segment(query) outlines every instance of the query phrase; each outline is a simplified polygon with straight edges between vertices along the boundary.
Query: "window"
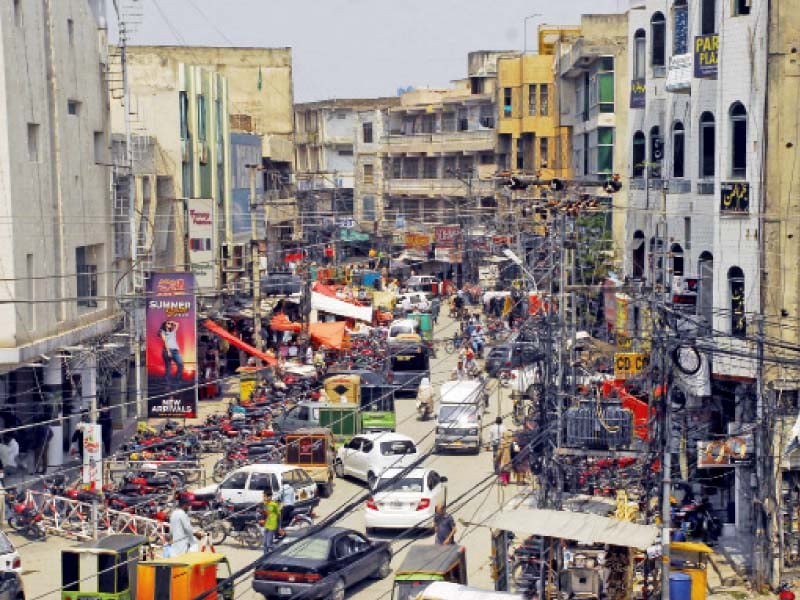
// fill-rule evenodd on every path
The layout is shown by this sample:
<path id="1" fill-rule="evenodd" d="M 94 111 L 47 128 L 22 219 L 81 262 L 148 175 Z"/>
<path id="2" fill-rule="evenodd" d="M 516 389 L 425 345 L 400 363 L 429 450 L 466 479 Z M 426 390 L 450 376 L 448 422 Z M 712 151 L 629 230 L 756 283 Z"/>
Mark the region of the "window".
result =
<path id="1" fill-rule="evenodd" d="M 93 246 L 82 246 L 75 249 L 77 284 L 77 304 L 81 307 L 98 307 L 97 298 L 98 289 L 97 278 L 97 258 L 99 254 L 97 245 Z"/>
<path id="2" fill-rule="evenodd" d="M 40 126 L 36 123 L 27 123 L 27 130 L 28 154 L 28 160 L 32 162 L 39 162 L 39 136 Z"/>
<path id="3" fill-rule="evenodd" d="M 268 473 L 261 473 L 253 472 L 250 477 L 249 490 L 262 491 L 273 490 L 271 481 L 272 475 Z"/>
<path id="4" fill-rule="evenodd" d="M 70 17 L 67 21 L 67 27 L 68 39 L 70 46 L 74 46 L 74 21 Z"/>
<path id="5" fill-rule="evenodd" d="M 25 262 L 26 266 L 25 276 L 26 292 L 26 298 L 28 301 L 26 304 L 26 314 L 29 328 L 34 331 L 35 327 L 35 314 L 34 310 L 35 302 L 34 258 L 33 253 L 27 253 Z"/>
<path id="6" fill-rule="evenodd" d="M 682 276 L 684 273 L 684 260 L 683 249 L 680 244 L 673 243 L 670 248 L 670 255 L 672 271 L 672 274 L 676 276 Z"/>
<path id="7" fill-rule="evenodd" d="M 424 114 L 421 119 L 421 132 L 430 134 L 435 132 L 436 119 L 436 115 L 432 114 Z"/>
<path id="8" fill-rule="evenodd" d="M 458 124 L 458 131 L 468 131 L 469 127 L 469 123 L 468 114 L 466 109 L 459 109 L 457 118 Z"/>
<path id="9" fill-rule="evenodd" d="M 687 250 L 691 249 L 692 232 L 691 231 L 691 217 L 684 217 L 684 239 L 685 245 Z"/>
<path id="10" fill-rule="evenodd" d="M 645 256 L 645 237 L 643 231 L 637 230 L 634 234 L 632 248 L 632 275 L 634 279 L 641 280 L 644 274 Z"/>
<path id="11" fill-rule="evenodd" d="M 698 296 L 698 315 L 704 318 L 706 324 L 710 326 L 712 322 L 713 312 L 713 288 L 714 284 L 713 277 L 714 267 L 713 255 L 705 250 L 700 254 L 698 262 L 698 271 L 700 282 Z"/>
<path id="12" fill-rule="evenodd" d="M 741 16 L 750 14 L 752 0 L 733 0 L 733 16 Z"/>
<path id="13" fill-rule="evenodd" d="M 438 159 L 435 157 L 425 157 L 423 160 L 423 164 L 424 178 L 429 179 L 434 179 L 438 177 Z"/>
<path id="14" fill-rule="evenodd" d="M 189 140 L 188 115 L 188 96 L 186 91 L 180 91 L 179 94 L 180 127 L 181 137 L 182 140 Z"/>
<path id="15" fill-rule="evenodd" d="M 739 102 L 735 102 L 730 109 L 731 133 L 731 177 L 739 179 L 746 179 L 747 169 L 747 113 L 745 107 Z"/>
<path id="16" fill-rule="evenodd" d="M 199 141 L 206 141 L 207 137 L 206 108 L 206 98 L 202 95 L 197 95 L 197 133 Z"/>
<path id="17" fill-rule="evenodd" d="M 545 84 L 540 84 L 540 98 L 539 102 L 540 114 L 542 116 L 549 116 L 549 85 Z"/>
<path id="18" fill-rule="evenodd" d="M 529 116 L 537 116 L 537 84 L 530 84 L 528 87 L 528 112 Z"/>
<path id="19" fill-rule="evenodd" d="M 745 280 L 743 272 L 739 267 L 735 266 L 728 269 L 728 279 L 730 299 L 731 323 L 731 336 L 743 338 L 746 334 L 745 293 Z"/>
<path id="20" fill-rule="evenodd" d="M 244 490 L 247 482 L 248 474 L 247 472 L 235 472 L 223 481 L 220 485 L 220 489 L 231 489 Z"/>
<path id="21" fill-rule="evenodd" d="M 683 124 L 678 121 L 673 125 L 672 136 L 672 175 L 676 178 L 681 178 L 685 176 L 684 164 L 685 148 L 685 133 Z"/>
<path id="22" fill-rule="evenodd" d="M 716 33 L 716 4 L 717 0 L 701 0 L 701 35 Z"/>
<path id="23" fill-rule="evenodd" d="M 364 164 L 363 167 L 363 182 L 366 184 L 370 184 L 374 183 L 374 164 Z"/>
<path id="24" fill-rule="evenodd" d="M 613 157 L 614 135 L 614 128 L 610 127 L 599 127 L 597 130 L 598 143 L 597 154 L 597 173 L 610 174 L 613 172 Z"/>
<path id="25" fill-rule="evenodd" d="M 655 178 L 661 178 L 661 162 L 663 158 L 663 141 L 660 132 L 660 128 L 657 126 L 653 126 L 650 130 L 650 164 L 650 177 Z"/>
<path id="26" fill-rule="evenodd" d="M 675 0 L 673 7 L 673 55 L 679 55 L 688 53 L 688 11 L 687 0 Z"/>
<path id="27" fill-rule="evenodd" d="M 480 120 L 479 120 L 481 127 L 492 129 L 495 127 L 493 106 L 490 104 L 488 105 L 481 105 L 480 108 Z"/>
<path id="28" fill-rule="evenodd" d="M 655 12 L 651 19 L 651 63 L 653 67 L 664 67 L 666 63 L 665 61 L 666 51 L 666 23 L 664 15 L 660 12 Z"/>
<path id="29" fill-rule="evenodd" d="M 364 143 L 373 143 L 373 127 L 371 122 L 367 122 L 362 124 L 362 134 Z"/>
<path id="30" fill-rule="evenodd" d="M 614 90 L 615 83 L 613 70 L 614 68 L 614 61 L 613 57 L 602 57 L 600 63 L 600 70 L 597 75 L 597 96 L 600 113 L 614 113 L 614 101 L 615 97 Z"/>
<path id="31" fill-rule="evenodd" d="M 403 178 L 410 179 L 415 179 L 419 177 L 419 160 L 415 157 L 405 157 L 403 160 Z"/>
<path id="32" fill-rule="evenodd" d="M 516 138 L 516 170 L 524 170 L 524 144 L 522 136 Z"/>
<path id="33" fill-rule="evenodd" d="M 484 79 L 480 77 L 470 77 L 471 90 L 471 94 L 484 94 Z"/>
<path id="34" fill-rule="evenodd" d="M 105 133 L 101 131 L 94 131 L 94 159 L 96 164 L 104 164 L 106 161 L 106 146 L 107 148 Z"/>
<path id="35" fill-rule="evenodd" d="M 442 114 L 442 130 L 446 132 L 452 132 L 456 130 L 456 117 L 455 113 L 451 112 L 446 112 Z"/>
<path id="36" fill-rule="evenodd" d="M 512 88 L 508 87 L 503 89 L 503 108 L 504 116 L 509 117 L 512 115 Z"/>
<path id="37" fill-rule="evenodd" d="M 392 167 L 392 179 L 398 179 L 402 178 L 402 162 L 400 158 L 394 158 L 391 163 Z"/>
<path id="38" fill-rule="evenodd" d="M 633 66 L 633 79 L 646 79 L 646 34 L 644 29 L 640 29 L 635 32 L 634 37 Z"/>
<path id="39" fill-rule="evenodd" d="M 699 154 L 700 158 L 700 177 L 705 178 L 714 177 L 715 173 L 715 123 L 713 114 L 709 112 L 703 112 L 700 118 L 700 150 Z"/>
<path id="40" fill-rule="evenodd" d="M 80 112 L 80 108 L 81 102 L 74 100 L 68 100 L 67 107 L 69 115 L 79 116 Z"/>
<path id="41" fill-rule="evenodd" d="M 375 200 L 374 196 L 370 195 L 366 195 L 362 197 L 362 220 L 367 221 L 375 221 L 376 217 L 375 204 Z"/>
<path id="42" fill-rule="evenodd" d="M 645 152 L 646 142 L 644 132 L 638 131 L 633 135 L 632 177 L 636 178 L 640 178 L 644 176 L 644 172 L 646 157 Z"/>
<path id="43" fill-rule="evenodd" d="M 13 10 L 14 22 L 17 27 L 22 27 L 23 22 L 22 15 L 22 5 L 21 7 L 22 1 L 20 0 L 14 0 L 13 5 Z"/>
<path id="44" fill-rule="evenodd" d="M 446 156 L 444 159 L 444 174 L 443 172 L 444 177 L 452 176 L 456 174 L 458 169 L 457 156 Z"/>
<path id="45" fill-rule="evenodd" d="M 182 192 L 185 197 L 189 198 L 193 197 L 193 172 L 192 163 L 187 161 L 182 163 Z"/>
<path id="46" fill-rule="evenodd" d="M 549 164 L 549 139 L 543 136 L 540 140 L 540 146 L 539 150 L 540 154 L 540 164 L 542 168 L 547 168 Z"/>

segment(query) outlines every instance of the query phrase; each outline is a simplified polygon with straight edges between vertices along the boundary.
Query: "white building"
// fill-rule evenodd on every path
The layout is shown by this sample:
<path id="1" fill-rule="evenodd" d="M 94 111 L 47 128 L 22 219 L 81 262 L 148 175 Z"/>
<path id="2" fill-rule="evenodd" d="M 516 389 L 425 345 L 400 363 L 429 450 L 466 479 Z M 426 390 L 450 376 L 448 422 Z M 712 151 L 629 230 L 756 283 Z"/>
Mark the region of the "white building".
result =
<path id="1" fill-rule="evenodd" d="M 83 399 L 95 395 L 95 352 L 88 347 L 115 326 L 114 276 L 111 263 L 112 233 L 109 194 L 109 108 L 105 77 L 107 58 L 103 0 L 11 0 L 0 3 L 0 228 L 0 322 L 0 402 L 9 418 L 30 419 L 55 417 L 61 413 L 62 384 L 80 372 Z M 61 428 L 54 426 L 51 461 L 61 462 Z"/>

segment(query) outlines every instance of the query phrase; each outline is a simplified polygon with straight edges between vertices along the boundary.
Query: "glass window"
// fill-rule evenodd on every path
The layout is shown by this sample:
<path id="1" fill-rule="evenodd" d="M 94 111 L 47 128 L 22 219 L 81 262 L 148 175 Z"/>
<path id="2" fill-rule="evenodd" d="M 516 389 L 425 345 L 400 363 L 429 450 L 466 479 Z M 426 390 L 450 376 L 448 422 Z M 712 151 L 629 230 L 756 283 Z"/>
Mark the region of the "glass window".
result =
<path id="1" fill-rule="evenodd" d="M 644 29 L 640 29 L 635 32 L 634 37 L 633 66 L 633 79 L 646 79 L 646 34 Z"/>
<path id="2" fill-rule="evenodd" d="M 373 143 L 373 131 L 371 122 L 367 122 L 362 124 L 363 142 L 366 143 Z"/>
<path id="3" fill-rule="evenodd" d="M 673 125 L 672 138 L 672 161 L 673 177 L 677 178 L 681 178 L 685 176 L 684 169 L 685 143 L 685 133 L 683 123 L 677 122 Z"/>
<path id="4" fill-rule="evenodd" d="M 752 0 L 733 0 L 733 16 L 741 16 L 750 14 L 751 4 Z"/>
<path id="5" fill-rule="evenodd" d="M 524 169 L 524 146 L 523 137 L 521 136 L 516 139 L 516 169 L 520 170 Z"/>
<path id="6" fill-rule="evenodd" d="M 528 87 L 528 110 L 529 116 L 536 116 L 537 112 L 537 84 L 530 84 Z"/>
<path id="7" fill-rule="evenodd" d="M 686 54 L 688 51 L 688 8 L 686 0 L 675 0 L 673 7 L 673 54 L 676 55 Z"/>
<path id="8" fill-rule="evenodd" d="M 614 136 L 614 128 L 608 127 L 599 127 L 597 131 L 598 140 L 597 157 L 597 173 L 609 174 L 613 172 L 613 158 Z"/>
<path id="9" fill-rule="evenodd" d="M 267 473 L 257 473 L 253 472 L 251 476 L 249 487 L 250 490 L 256 490 L 261 491 L 272 490 L 271 481 L 271 474 Z"/>
<path id="10" fill-rule="evenodd" d="M 701 35 L 716 33 L 716 4 L 717 0 L 701 0 Z"/>
<path id="11" fill-rule="evenodd" d="M 219 485 L 220 489 L 236 489 L 243 490 L 247 484 L 248 472 L 234 472 Z"/>
<path id="12" fill-rule="evenodd" d="M 423 481 L 419 478 L 407 477 L 396 479 L 392 477 L 380 479 L 378 487 L 385 491 L 414 492 L 422 493 L 423 489 Z"/>
<path id="13" fill-rule="evenodd" d="M 456 127 L 456 116 L 454 112 L 446 112 L 442 114 L 442 130 L 446 132 L 450 132 L 455 131 Z"/>
<path id="14" fill-rule="evenodd" d="M 504 116 L 509 117 L 512 113 L 512 88 L 508 87 L 503 88 L 503 110 Z"/>
<path id="15" fill-rule="evenodd" d="M 745 280 L 743 272 L 739 267 L 734 266 L 729 269 L 728 276 L 730 299 L 731 321 L 731 335 L 737 337 L 746 337 L 745 292 Z"/>
<path id="16" fill-rule="evenodd" d="M 633 142 L 632 146 L 633 150 L 632 165 L 632 176 L 635 178 L 639 178 L 644 176 L 644 172 L 646 157 L 645 152 L 646 142 L 644 133 L 638 130 L 633 137 Z"/>
<path id="17" fill-rule="evenodd" d="M 438 177 L 438 159 L 435 157 L 425 157 L 423 161 L 424 178 L 429 179 L 433 179 Z"/>
<path id="18" fill-rule="evenodd" d="M 540 102 L 539 100 L 540 107 L 540 116 L 549 116 L 549 85 L 545 84 L 540 84 Z"/>
<path id="19" fill-rule="evenodd" d="M 664 15 L 660 12 L 655 12 L 651 19 L 651 63 L 653 67 L 661 67 L 665 66 L 666 47 L 666 23 Z"/>
<path id="20" fill-rule="evenodd" d="M 292 536 L 288 536 L 282 546 L 286 549 L 278 551 L 283 556 L 313 560 L 324 560 L 329 557 L 330 547 L 328 539 L 322 539 L 309 536 L 292 544 Z"/>
<path id="21" fill-rule="evenodd" d="M 364 164 L 363 167 L 363 182 L 366 184 L 370 184 L 374 183 L 374 164 Z"/>
<path id="22" fill-rule="evenodd" d="M 613 72 L 604 72 L 597 75 L 597 88 L 599 108 L 600 112 L 605 113 L 614 113 L 614 91 L 615 81 Z"/>
<path id="23" fill-rule="evenodd" d="M 657 126 L 653 126 L 650 131 L 650 176 L 654 178 L 661 178 L 661 163 L 663 159 L 663 140 L 660 133 L 660 128 Z"/>
<path id="24" fill-rule="evenodd" d="M 540 149 L 539 147 L 540 155 L 540 164 L 542 168 L 547 168 L 549 164 L 549 139 L 544 137 L 540 138 Z"/>
<path id="25" fill-rule="evenodd" d="M 731 177 L 738 179 L 745 179 L 747 174 L 747 113 L 745 108 L 739 101 L 732 105 L 730 110 L 731 130 Z"/>
<path id="26" fill-rule="evenodd" d="M 416 447 L 413 441 L 409 440 L 397 440 L 393 441 L 380 442 L 380 446 L 381 454 L 385 456 L 415 454 L 416 452 Z"/>
<path id="27" fill-rule="evenodd" d="M 700 118 L 700 153 L 700 178 L 714 177 L 715 173 L 715 122 L 713 114 L 709 112 L 704 112 Z"/>
<path id="28" fill-rule="evenodd" d="M 206 101 L 204 95 L 197 95 L 197 107 L 198 139 L 205 142 L 207 138 L 207 128 Z"/>
<path id="29" fill-rule="evenodd" d="M 363 220 L 368 221 L 374 221 L 376 218 L 375 200 L 374 196 L 370 195 L 366 195 L 362 197 L 362 216 Z"/>

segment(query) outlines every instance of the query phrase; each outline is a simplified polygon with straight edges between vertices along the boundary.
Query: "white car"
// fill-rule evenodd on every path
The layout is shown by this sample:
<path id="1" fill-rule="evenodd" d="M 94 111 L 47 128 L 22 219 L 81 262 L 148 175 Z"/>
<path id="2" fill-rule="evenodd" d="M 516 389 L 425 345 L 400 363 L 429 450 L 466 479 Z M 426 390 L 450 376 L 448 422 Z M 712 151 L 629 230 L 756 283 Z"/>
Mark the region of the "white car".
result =
<path id="1" fill-rule="evenodd" d="M 422 292 L 407 292 L 396 297 L 396 306 L 405 309 L 407 307 L 412 311 L 427 311 L 431 308 L 431 303 L 427 295 Z M 406 305 L 406 298 L 408 302 Z"/>
<path id="2" fill-rule="evenodd" d="M 377 433 L 356 435 L 346 444 L 338 449 L 337 457 L 334 463 L 334 471 L 338 477 L 350 476 L 366 482 L 371 489 L 385 470 L 392 467 L 407 467 L 419 458 L 419 452 L 413 439 L 406 435 L 390 432 Z"/>
<path id="3" fill-rule="evenodd" d="M 419 336 L 419 322 L 413 319 L 398 319 L 391 322 L 388 332 L 387 341 L 391 342 L 401 339 L 404 335 L 408 340 L 408 336 Z"/>
<path id="4" fill-rule="evenodd" d="M 231 472 L 221 483 L 204 487 L 193 492 L 198 495 L 215 494 L 222 500 L 236 504 L 247 505 L 259 504 L 263 502 L 263 494 L 265 490 L 272 490 L 275 494 L 280 490 L 284 481 L 288 482 L 294 487 L 296 495 L 296 504 L 298 508 L 315 507 L 319 502 L 316 483 L 303 469 L 296 466 L 269 463 L 248 465 Z"/>
<path id="5" fill-rule="evenodd" d="M 15 547 L 6 534 L 0 531 L 0 572 L 5 571 L 10 571 L 21 572 L 21 558 Z"/>
<path id="6" fill-rule="evenodd" d="M 446 505 L 447 493 L 446 484 L 447 478 L 430 469 L 414 469 L 404 476 L 394 480 L 404 470 L 400 468 L 392 468 L 386 470 L 376 483 L 378 491 L 365 503 L 365 521 L 367 533 L 376 528 L 403 529 L 432 527 L 435 508 L 438 504 Z"/>

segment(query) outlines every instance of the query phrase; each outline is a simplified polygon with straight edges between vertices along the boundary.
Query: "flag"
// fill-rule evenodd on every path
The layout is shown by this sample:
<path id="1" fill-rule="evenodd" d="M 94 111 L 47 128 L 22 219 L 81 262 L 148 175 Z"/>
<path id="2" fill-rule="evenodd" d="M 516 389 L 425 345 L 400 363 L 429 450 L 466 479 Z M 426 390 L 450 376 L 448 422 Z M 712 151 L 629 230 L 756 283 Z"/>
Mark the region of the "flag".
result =
<path id="1" fill-rule="evenodd" d="M 257 84 L 257 88 L 260 92 L 262 88 L 262 70 L 260 65 L 259 67 Z"/>

